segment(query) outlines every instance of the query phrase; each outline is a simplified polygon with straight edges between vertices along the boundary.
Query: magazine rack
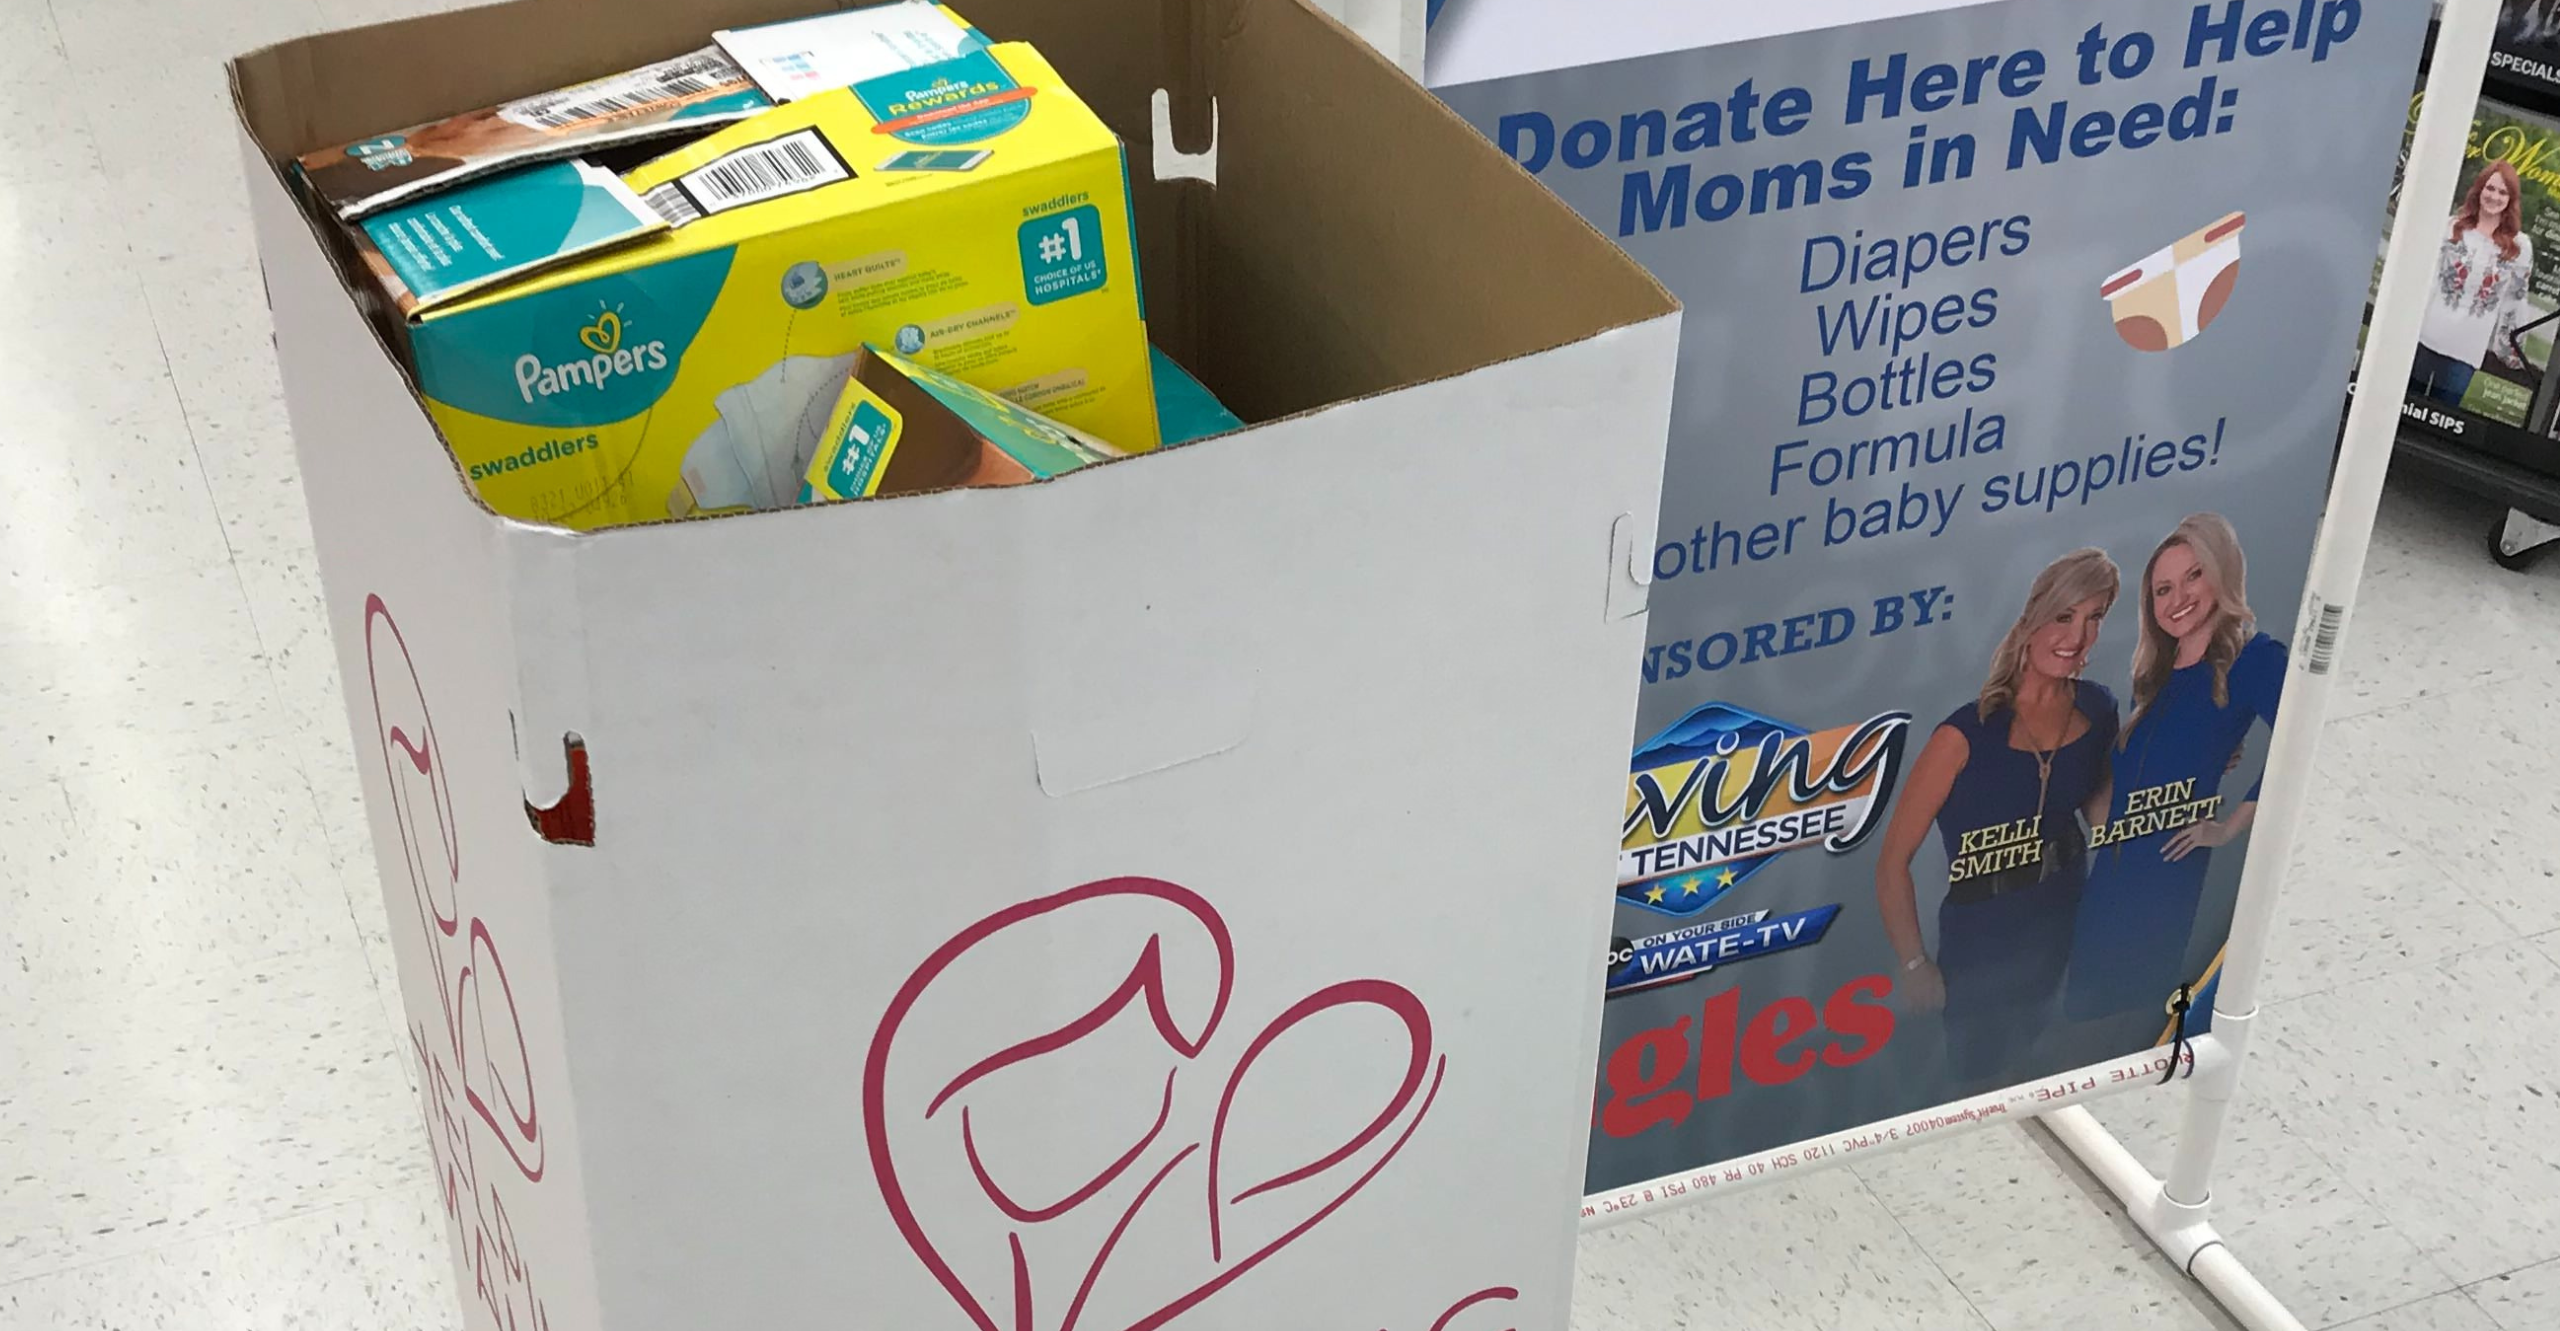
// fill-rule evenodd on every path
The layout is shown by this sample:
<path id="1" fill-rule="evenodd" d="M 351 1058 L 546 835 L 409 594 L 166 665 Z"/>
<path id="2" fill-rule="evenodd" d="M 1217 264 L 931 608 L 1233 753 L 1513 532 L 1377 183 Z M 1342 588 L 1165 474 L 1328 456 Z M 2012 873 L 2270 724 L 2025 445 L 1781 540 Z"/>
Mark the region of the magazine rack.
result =
<path id="1" fill-rule="evenodd" d="M 2252 1331 L 2304 1331 L 2304 1325 L 2241 1264 L 2209 1220 L 2214 1169 L 2257 1016 L 2257 989 L 2276 898 L 2305 812 L 2339 652 L 2356 595 L 2401 413 L 2397 393 L 2368 393 L 2354 397 L 2309 577 L 2289 680 L 2268 756 L 2260 807 L 2217 980 L 2207 985 L 2212 1029 L 2185 1042 L 2186 1054 L 2155 1049 L 2066 1075 L 1586 1198 L 1582 1222 L 1588 1231 L 1820 1167 L 2013 1118 L 2036 1117 L 2122 1201 L 2132 1219 L 2166 1256 Z M 2428 209 L 2454 192 L 2491 47 L 2499 0 L 2447 0 L 2364 352 L 2362 381 L 2396 383 L 2412 362 L 2434 266 L 2437 230 Z M 2168 1178 L 2153 1177 L 2085 1108 L 2085 1101 L 2160 1085 L 2182 1071 L 2190 1093 Z"/>

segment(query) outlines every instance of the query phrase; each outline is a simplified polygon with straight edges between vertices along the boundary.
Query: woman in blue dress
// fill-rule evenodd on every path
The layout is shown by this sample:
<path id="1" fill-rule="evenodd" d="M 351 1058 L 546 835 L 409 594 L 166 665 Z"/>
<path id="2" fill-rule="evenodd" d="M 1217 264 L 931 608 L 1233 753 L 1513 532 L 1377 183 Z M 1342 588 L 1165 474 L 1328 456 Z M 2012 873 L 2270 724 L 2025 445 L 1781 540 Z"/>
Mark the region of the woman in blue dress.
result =
<path id="1" fill-rule="evenodd" d="M 1938 725 L 1917 757 L 1882 840 L 1875 882 L 1883 924 L 1901 963 L 1899 985 L 1907 1005 L 1921 1012 L 1943 1007 L 1949 1063 L 1959 1094 L 2011 1084 L 2037 1074 L 2035 1048 L 2053 1022 L 2085 871 L 2085 821 L 2103 813 L 2119 716 L 2109 691 L 2080 677 L 2121 584 L 2120 570 L 2102 551 L 2085 548 L 2056 561 L 2035 578 L 2024 609 L 1999 645 L 1983 690 Z M 1910 864 L 1934 822 L 1949 860 L 1949 886 L 1937 918 L 1937 953 L 1926 950 Z"/>
<path id="2" fill-rule="evenodd" d="M 2222 778 L 2256 723 L 2273 724 L 2287 663 L 2286 648 L 2256 628 L 2246 596 L 2244 552 L 2230 523 L 2215 513 L 2189 516 L 2156 548 L 2141 585 L 2141 631 L 2133 663 L 2132 716 L 2116 746 L 2114 786 L 2075 927 L 2065 1012 L 2081 1022 L 2131 1013 L 2125 1035 L 2142 1027 L 2146 1042 L 2165 1026 L 2162 1010 L 2189 974 L 2187 955 L 2213 850 L 2243 835 L 2254 817 L 2258 788 L 2232 806 L 2221 797 Z"/>

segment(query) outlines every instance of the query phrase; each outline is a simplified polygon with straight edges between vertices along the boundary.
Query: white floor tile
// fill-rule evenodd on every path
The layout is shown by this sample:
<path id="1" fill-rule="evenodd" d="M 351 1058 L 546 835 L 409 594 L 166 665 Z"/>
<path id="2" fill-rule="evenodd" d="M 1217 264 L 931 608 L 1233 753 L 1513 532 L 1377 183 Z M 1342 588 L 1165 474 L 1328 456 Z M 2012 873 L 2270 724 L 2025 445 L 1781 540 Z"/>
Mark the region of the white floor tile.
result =
<path id="1" fill-rule="evenodd" d="M 381 975 L 391 976 L 369 823 L 362 803 L 339 664 L 317 572 L 309 562 L 244 559 L 238 565 L 286 731 L 284 741 L 304 775 L 323 839 L 354 902 L 360 933 L 380 949 Z M 294 503 L 300 503 L 297 480 Z"/>
<path id="2" fill-rule="evenodd" d="M 155 285 L 165 281 L 198 281 L 219 273 L 257 283 L 255 245 L 250 226 L 237 116 L 231 107 L 226 59 L 269 39 L 192 37 L 191 55 L 165 57 L 138 71 L 115 62 L 102 67 L 82 43 L 83 23 L 65 16 L 72 67 L 82 83 L 89 139 L 104 182 L 102 194 L 118 207 L 116 236 L 129 252 L 130 271 Z M 254 34 L 260 27 L 215 21 L 210 28 Z M 306 18 L 287 25 L 298 31 L 318 24 Z"/>
<path id="3" fill-rule="evenodd" d="M 255 240 L 246 210 L 247 196 L 237 141 L 227 123 L 219 148 L 210 143 L 176 170 L 147 166 L 109 173 L 110 188 L 135 201 L 125 227 L 136 271 L 154 279 L 199 277 L 211 273 L 256 275 Z"/>
<path id="4" fill-rule="evenodd" d="M 442 1254 L 446 1226 L 430 1184 L 424 1183 L 369 1200 L 342 1204 L 275 1222 L 243 1227 L 0 1287 L 0 1326 L 75 1331 L 347 1331 L 356 1328 L 442 1329 L 456 1324 L 454 1277 Z"/>
<path id="5" fill-rule="evenodd" d="M 11 319 L 0 327 L 0 401 L 9 402 L 10 484 L 0 494 L 0 563 L 14 579 L 34 578 L 96 588 L 222 565 L 229 559 L 193 442 L 139 278 L 130 271 L 110 210 L 95 204 L 22 204 L 27 192 L 0 186 L 0 287 L 11 292 Z M 26 240 L 30 231 L 60 236 L 39 253 Z"/>
<path id="6" fill-rule="evenodd" d="M 98 419 L 121 439 L 146 440 L 123 455 L 106 445 L 65 457 L 53 454 L 48 440 L 32 433 L 11 439 L 9 485 L 0 498 L 0 558 L 7 559 L 9 581 L 112 590 L 226 567 L 229 557 L 212 500 L 194 460 L 185 425 L 174 400 L 143 397 L 130 402 L 125 411 Z"/>
<path id="7" fill-rule="evenodd" d="M 149 772 L 164 765 L 171 754 L 223 752 L 276 742 L 282 722 L 254 626 L 232 570 L 218 563 L 196 573 L 104 588 L 48 585 L 25 573 L 0 574 L 0 781 L 24 775 Z"/>
<path id="8" fill-rule="evenodd" d="M 2552 656 L 2554 626 L 2560 623 L 2560 577 L 2547 570 L 2524 576 L 2504 574 L 2485 558 L 2485 531 L 2495 509 L 2420 477 L 2397 475 L 2378 516 L 2373 545 L 2342 659 L 2334 714 L 2349 716 L 2509 679 Z"/>
<path id="9" fill-rule="evenodd" d="M 2109 1198 L 2023 1129 L 2003 1126 L 1857 1165 L 1856 1171 L 1994 1331 L 2047 1331 L 2051 1328 L 2103 1327 L 2125 1331 L 2219 1331 L 2219 1323 L 2201 1304 L 2201 1295 L 2133 1229 Z"/>
<path id="10" fill-rule="evenodd" d="M 2541 1331 L 2560 1326 L 2560 1261 L 2550 1261 L 2498 1276 L 2468 1287 L 2465 1292 L 2482 1308 L 2501 1331 Z"/>
<path id="11" fill-rule="evenodd" d="M 1836 1327 L 1923 1327 L 1938 1331 L 1991 1331 L 1876 1197 L 1844 1170 L 1593 1233 L 1580 1246 L 1574 1325 L 1578 1331 L 1706 1331 L 1745 1326 L 1757 1331 L 1829 1331 Z"/>
<path id="12" fill-rule="evenodd" d="M 0 106 L 10 114 L 12 132 L 0 140 L 0 182 L 39 188 L 59 188 L 62 182 L 97 167 L 96 151 L 78 93 L 78 81 L 63 50 L 51 18 L 43 6 L 13 4 L 0 14 Z"/>
<path id="13" fill-rule="evenodd" d="M 2266 1095 L 2246 1093 L 2236 1107 L 2213 1189 L 2217 1223 L 2233 1252 L 2310 1327 L 2325 1327 L 2381 1312 L 2424 1293 L 2453 1290 L 2456 1279 L 2433 1262 L 2323 1154 L 2287 1127 Z M 2101 1101 L 2091 1111 L 2155 1175 L 2167 1171 L 2188 1097 L 2181 1088 L 2164 1088 L 2162 1092 Z"/>
<path id="14" fill-rule="evenodd" d="M 31 386 L 59 378 L 74 387 L 94 386 L 95 374 L 78 381 L 62 371 L 77 364 L 123 371 L 122 384 L 134 384 L 133 363 L 156 360 L 158 349 L 147 335 L 137 339 L 142 274 L 133 262 L 128 225 L 139 201 L 111 198 L 109 177 L 93 151 L 82 151 L 50 164 L 58 174 L 43 180 L 10 180 L 0 195 L 0 274 L 10 282 L 13 304 L 7 335 L 24 344 L 30 355 L 52 353 L 70 357 L 69 366 L 12 367 L 45 371 L 26 376 Z M 86 134 L 73 134 L 71 143 L 87 145 Z"/>
<path id="15" fill-rule="evenodd" d="M 5 946 L 17 955 L 18 974 L 0 973 L 0 1000 L 44 1002 L 71 991 L 97 1002 L 159 976 L 226 972 L 357 941 L 341 876 L 320 830 L 312 800 L 291 757 L 266 746 L 221 753 L 174 754 L 146 771 L 74 773 L 59 782 L 68 822 L 46 807 L 34 822 L 60 826 L 48 863 L 0 887 L 12 924 Z M 43 844 L 43 826 L 16 829 Z"/>
<path id="16" fill-rule="evenodd" d="M 13 1166 L 0 1180 L 0 1284 L 220 1233 L 423 1182 L 428 1166 L 419 1107 L 399 1064 L 409 1056 L 382 1027 L 361 952 L 342 938 L 310 951 L 237 967 L 176 968 L 140 982 L 46 993 L 40 1001 L 0 1004 L 0 1139 L 10 1143 Z M 308 1295 L 284 1289 L 278 1304 L 297 1307 Z"/>
<path id="17" fill-rule="evenodd" d="M 2337 761 L 2341 751 L 2354 747 L 2338 738 L 2348 730 L 2389 720 L 2389 713 L 2338 722 L 2329 729 L 2330 763 L 2322 775 L 2279 902 L 2261 989 L 2262 1001 L 2275 1001 L 2376 979 L 2435 963 L 2481 944 L 2520 937 L 2517 926 L 2476 898 L 2473 885 L 2451 872 L 2440 856 L 2416 845 L 2419 829 L 2364 791 L 2363 770 Z"/>
<path id="18" fill-rule="evenodd" d="M 2475 1280 L 2560 1255 L 2560 1194 L 2549 1182 L 2560 1169 L 2560 1068 L 2524 1052 L 2560 1043 L 2560 971 L 2549 954 L 2519 942 L 2470 953 L 2394 983 L 2337 989 L 2270 1008 L 2261 1041 L 2266 1056 L 2250 1068 L 2251 1094 L 2267 1097 L 2290 1128 L 2315 1146 L 2368 1199 L 2387 1202 L 2390 1222 L 2455 1280 Z"/>
<path id="19" fill-rule="evenodd" d="M 65 51 L 78 69 L 107 86 L 120 86 L 168 79 L 171 71 L 218 62 L 260 46 L 323 29 L 327 24 L 312 0 L 191 0 L 184 4 L 165 4 L 150 0 L 67 0 L 49 6 Z"/>
<path id="20" fill-rule="evenodd" d="M 302 577 L 316 587 L 312 535 L 275 359 L 263 287 L 254 271 L 219 271 L 154 281 L 145 293 L 157 333 L 167 351 L 178 402 L 225 544 L 242 565 L 296 565 Z"/>
<path id="21" fill-rule="evenodd" d="M 469 0 L 316 0 L 329 28 L 361 27 L 401 20 L 468 6 Z"/>
<path id="22" fill-rule="evenodd" d="M 2345 721 L 2324 735 L 2323 762 L 2342 779 L 2356 783 L 2378 824 L 2377 835 L 2408 846 L 2448 876 L 2464 895 L 2491 909 L 2521 934 L 2560 929 L 2560 780 L 2560 679 L 2540 671 Z M 2415 875 L 2403 906 L 2412 915 L 2439 910 L 2437 893 Z"/>
<path id="23" fill-rule="evenodd" d="M 2340 1327 L 2335 1331 L 2515 1331 L 2495 1323 L 2479 1306 L 2463 1293 L 2448 1293 L 2428 1297 Z"/>

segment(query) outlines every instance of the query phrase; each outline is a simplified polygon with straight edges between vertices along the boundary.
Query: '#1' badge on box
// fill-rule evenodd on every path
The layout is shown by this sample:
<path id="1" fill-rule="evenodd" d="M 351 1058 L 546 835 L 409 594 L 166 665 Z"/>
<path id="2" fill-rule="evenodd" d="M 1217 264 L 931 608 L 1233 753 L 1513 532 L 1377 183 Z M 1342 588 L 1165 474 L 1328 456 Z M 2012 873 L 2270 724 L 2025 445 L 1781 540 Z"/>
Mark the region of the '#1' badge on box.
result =
<path id="1" fill-rule="evenodd" d="M 1108 277 L 1099 230 L 1101 218 L 1097 208 L 1088 204 L 1023 223 L 1019 234 L 1026 298 L 1034 305 L 1046 304 L 1106 286 Z"/>
<path id="2" fill-rule="evenodd" d="M 822 448 L 805 480 L 800 503 L 862 498 L 877 494 L 904 430 L 904 421 L 897 409 L 857 379 L 848 380 Z"/>

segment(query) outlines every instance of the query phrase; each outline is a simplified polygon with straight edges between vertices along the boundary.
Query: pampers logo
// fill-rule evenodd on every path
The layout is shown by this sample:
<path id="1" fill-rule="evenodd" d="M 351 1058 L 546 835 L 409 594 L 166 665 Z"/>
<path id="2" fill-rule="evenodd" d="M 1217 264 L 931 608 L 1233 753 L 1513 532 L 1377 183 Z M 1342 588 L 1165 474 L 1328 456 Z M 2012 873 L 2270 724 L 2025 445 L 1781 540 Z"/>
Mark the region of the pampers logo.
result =
<path id="1" fill-rule="evenodd" d="M 1855 725 L 1812 733 L 1720 702 L 1701 707 L 1638 749 L 1632 766 L 1622 844 L 1618 892 L 1622 903 L 1673 916 L 1693 916 L 1784 852 L 1819 844 L 1836 855 L 1855 848 L 1882 825 L 1904 757 L 1911 717 L 1906 713 L 1883 713 Z"/>
<path id="2" fill-rule="evenodd" d="M 695 358 L 689 354 L 728 284 L 735 252 L 726 248 L 662 261 L 639 271 L 610 273 L 574 285 L 437 314 L 413 332 L 418 383 L 452 431 L 458 423 L 476 442 L 455 441 L 477 461 L 505 452 L 521 454 L 524 444 L 636 421 L 652 409 Z M 485 425 L 455 422 L 453 413 L 484 418 Z M 604 429 L 608 446 L 619 446 L 616 429 Z M 524 434 L 505 433 L 504 426 L 525 427 Z"/>
<path id="3" fill-rule="evenodd" d="M 1008 82 L 983 78 L 968 80 L 946 77 L 937 78 L 926 87 L 902 89 L 898 100 L 890 103 L 884 108 L 890 118 L 903 117 L 1005 91 L 1009 86 Z"/>
<path id="4" fill-rule="evenodd" d="M 515 381 L 524 402 L 529 405 L 580 388 L 602 391 L 615 378 L 667 369 L 669 360 L 667 344 L 661 340 L 625 347 L 626 322 L 619 308 L 603 309 L 596 319 L 578 330 L 578 340 L 588 355 L 548 365 L 537 355 L 529 352 L 519 357 L 514 366 Z"/>

